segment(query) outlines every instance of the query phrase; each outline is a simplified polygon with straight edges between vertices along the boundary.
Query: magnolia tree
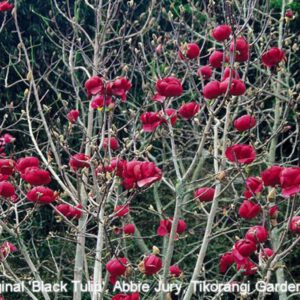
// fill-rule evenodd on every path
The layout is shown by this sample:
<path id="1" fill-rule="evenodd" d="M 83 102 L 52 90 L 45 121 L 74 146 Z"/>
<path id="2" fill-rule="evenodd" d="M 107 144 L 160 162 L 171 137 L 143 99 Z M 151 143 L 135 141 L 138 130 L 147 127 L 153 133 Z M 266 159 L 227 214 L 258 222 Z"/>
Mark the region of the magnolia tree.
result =
<path id="1" fill-rule="evenodd" d="M 220 299 L 231 298 L 266 299 L 269 291 L 227 292 L 223 290 L 203 292 L 194 289 L 194 281 L 230 283 L 259 282 L 282 283 L 295 280 L 285 264 L 291 261 L 291 253 L 298 250 L 300 227 L 299 195 L 300 189 L 299 146 L 299 107 L 297 102 L 296 67 L 297 37 L 290 29 L 296 17 L 285 0 L 273 9 L 268 1 L 164 1 L 78 0 L 72 1 L 50 0 L 46 3 L 0 1 L 1 65 L 1 157 L 0 161 L 1 231 L 1 278 L 8 283 L 24 283 L 24 291 L 20 293 L 4 293 L 2 299 L 127 299 Z M 73 283 L 68 291 L 44 289 L 34 293 L 30 281 L 47 283 Z M 114 288 L 124 283 L 148 283 L 148 290 L 130 288 L 125 292 Z M 291 299 L 293 294 L 281 291 L 271 294 L 272 299 Z M 86 284 L 99 288 L 83 289 Z M 164 288 L 154 291 L 159 284 Z"/>

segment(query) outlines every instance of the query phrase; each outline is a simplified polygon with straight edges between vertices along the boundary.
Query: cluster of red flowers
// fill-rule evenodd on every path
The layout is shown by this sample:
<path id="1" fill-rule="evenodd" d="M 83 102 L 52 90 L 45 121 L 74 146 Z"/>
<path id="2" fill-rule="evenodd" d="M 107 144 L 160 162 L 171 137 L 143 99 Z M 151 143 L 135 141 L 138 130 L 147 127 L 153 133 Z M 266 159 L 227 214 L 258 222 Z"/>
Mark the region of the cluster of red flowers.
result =
<path id="1" fill-rule="evenodd" d="M 262 192 L 264 187 L 281 187 L 283 196 L 290 197 L 300 192 L 300 167 L 288 167 L 272 166 L 262 172 L 260 177 L 250 177 L 246 179 L 246 183 L 244 195 L 245 199 L 239 209 L 239 216 L 246 219 L 253 219 L 259 214 L 262 209 L 259 203 L 253 201 Z M 252 226 L 247 232 L 244 239 L 242 239 L 236 242 L 231 252 L 225 253 L 220 260 L 220 272 L 225 273 L 230 266 L 236 262 L 237 270 L 241 270 L 242 274 L 247 275 L 252 275 L 256 273 L 257 269 L 256 264 L 249 258 L 253 253 L 257 251 L 257 244 L 261 244 L 266 242 L 268 238 L 268 233 L 265 227 L 261 226 Z M 294 216 L 289 224 L 289 230 L 296 233 L 300 233 L 300 216 Z M 276 219 L 278 215 L 278 207 L 276 204 L 269 207 L 269 215 L 271 219 Z M 266 248 L 262 248 L 260 254 L 262 258 L 266 260 L 273 255 L 272 249 Z"/>
<path id="2" fill-rule="evenodd" d="M 177 120 L 177 114 L 181 116 L 183 119 L 187 120 L 191 119 L 199 112 L 200 106 L 200 105 L 193 101 L 188 103 L 183 103 L 181 107 L 179 108 L 178 112 L 174 109 L 167 109 L 164 111 L 162 110 L 158 112 L 146 112 L 141 115 L 140 119 L 142 123 L 143 129 L 146 132 L 153 132 L 156 128 L 162 124 L 166 124 L 168 119 L 169 119 L 172 126 L 174 126 Z"/>
<path id="3" fill-rule="evenodd" d="M 17 200 L 17 196 L 14 185 L 7 180 L 17 171 L 22 179 L 31 186 L 26 196 L 28 201 L 41 204 L 48 204 L 52 203 L 57 199 L 58 193 L 46 186 L 51 182 L 51 177 L 48 171 L 40 168 L 40 161 L 37 157 L 27 156 L 28 157 L 19 158 L 16 162 L 11 159 L 0 159 L 0 196 L 15 201 Z M 55 207 L 55 211 L 58 212 L 68 218 L 73 218 L 78 219 L 82 216 L 81 205 L 74 207 L 68 204 L 61 204 Z"/>
<path id="4" fill-rule="evenodd" d="M 85 87 L 87 91 L 89 97 L 93 96 L 91 104 L 92 108 L 97 109 L 104 107 L 114 107 L 114 101 L 113 96 L 120 97 L 122 101 L 126 101 L 127 94 L 132 86 L 131 82 L 127 78 L 123 77 L 118 77 L 112 81 L 106 81 L 102 78 L 98 76 L 94 76 L 90 78 L 85 82 Z"/>
<path id="5" fill-rule="evenodd" d="M 96 169 L 98 174 L 104 172 L 102 171 L 109 172 L 114 172 L 117 176 L 122 178 L 122 184 L 125 189 L 128 190 L 138 187 L 140 188 L 149 186 L 153 183 L 160 180 L 162 177 L 162 171 L 152 162 L 133 160 L 128 162 L 124 160 L 116 159 L 112 159 L 111 164 L 104 166 L 100 166 Z"/>
<path id="6" fill-rule="evenodd" d="M 240 270 L 243 275 L 252 275 L 256 273 L 257 269 L 256 265 L 253 260 L 250 259 L 250 256 L 258 250 L 257 246 L 262 244 L 266 242 L 268 238 L 268 234 L 267 230 L 262 226 L 259 225 L 250 227 L 246 234 L 244 238 L 237 241 L 234 245 L 231 252 L 224 253 L 220 259 L 220 272 L 225 273 L 232 264 L 236 263 L 237 270 Z M 262 248 L 260 252 L 261 258 L 265 260 L 269 257 L 273 255 L 272 249 L 268 248 Z"/>

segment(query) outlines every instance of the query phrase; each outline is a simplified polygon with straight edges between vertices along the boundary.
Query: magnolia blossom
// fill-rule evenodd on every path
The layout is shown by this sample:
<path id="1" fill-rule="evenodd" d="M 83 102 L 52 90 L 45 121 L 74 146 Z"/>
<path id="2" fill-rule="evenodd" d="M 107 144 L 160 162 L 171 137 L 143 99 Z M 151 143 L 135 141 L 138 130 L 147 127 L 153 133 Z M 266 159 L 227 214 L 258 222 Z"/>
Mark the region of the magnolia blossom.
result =
<path id="1" fill-rule="evenodd" d="M 191 102 L 182 104 L 178 111 L 178 113 L 182 118 L 186 120 L 191 119 L 199 112 L 200 106 L 200 105 L 193 101 Z"/>
<path id="2" fill-rule="evenodd" d="M 15 195 L 15 189 L 13 185 L 9 182 L 5 181 L 1 181 L 0 184 L 0 196 L 5 198 L 9 198 Z"/>
<path id="3" fill-rule="evenodd" d="M 174 277 L 180 277 L 183 272 L 182 271 L 177 265 L 171 265 L 169 268 L 169 270 L 170 274 Z"/>
<path id="4" fill-rule="evenodd" d="M 212 37 L 216 40 L 220 42 L 221 42 L 229 38 L 231 33 L 232 33 L 231 27 L 225 24 L 224 25 L 220 25 L 213 29 L 212 33 Z"/>
<path id="5" fill-rule="evenodd" d="M 43 170 L 37 167 L 27 167 L 21 175 L 22 179 L 32 185 L 46 185 L 50 183 L 51 181 L 51 177 L 49 172 L 45 170 Z"/>
<path id="6" fill-rule="evenodd" d="M 198 57 L 199 57 L 200 53 L 200 49 L 198 45 L 194 43 L 187 43 L 189 44 L 185 44 L 180 47 L 180 51 L 178 53 L 179 58 L 183 60 L 185 57 L 189 59 L 194 59 Z"/>
<path id="7" fill-rule="evenodd" d="M 102 93 L 104 90 L 104 82 L 102 78 L 97 76 L 94 76 L 90 78 L 85 82 L 85 87 L 87 91 L 89 96 L 99 94 L 97 93 Z"/>
<path id="8" fill-rule="evenodd" d="M 258 226 L 254 226 L 250 227 L 245 236 L 245 238 L 252 241 L 256 243 L 263 243 L 267 241 L 268 237 L 268 232 L 265 227 L 257 225 Z"/>
<path id="9" fill-rule="evenodd" d="M 155 274 L 160 271 L 160 270 L 162 267 L 162 261 L 160 258 L 153 254 L 152 254 L 148 256 L 143 260 L 141 268 L 140 268 L 143 273 L 147 275 L 151 275 Z"/>
<path id="10" fill-rule="evenodd" d="M 133 160 L 134 161 L 127 162 L 123 167 L 122 176 L 121 176 L 123 180 L 122 185 L 123 183 L 124 188 L 128 190 L 136 187 L 140 187 L 148 186 L 155 182 L 160 180 L 162 177 L 162 171 L 152 162 L 145 162 Z"/>
<path id="11" fill-rule="evenodd" d="M 256 217 L 260 212 L 261 211 L 261 207 L 260 205 L 248 200 L 244 200 L 239 209 L 238 213 L 240 217 L 247 219 L 252 219 Z"/>
<path id="12" fill-rule="evenodd" d="M 216 98 L 222 94 L 222 92 L 220 88 L 220 82 L 218 81 L 211 81 L 204 86 L 203 90 L 203 94 L 204 98 L 208 99 L 212 99 Z"/>
<path id="13" fill-rule="evenodd" d="M 207 187 L 203 187 L 198 189 L 194 192 L 195 199 L 196 198 L 201 202 L 209 202 L 213 200 L 215 193 L 215 189 L 213 188 Z"/>
<path id="14" fill-rule="evenodd" d="M 283 169 L 282 167 L 278 166 L 272 166 L 262 172 L 261 175 L 262 180 L 265 186 L 269 186 L 274 187 L 278 185 L 280 185 L 280 176 Z"/>
<path id="15" fill-rule="evenodd" d="M 234 52 L 235 49 L 235 61 L 240 62 L 244 62 L 248 60 L 249 58 L 249 45 L 246 40 L 242 37 L 240 37 L 236 39 L 236 41 L 233 40 L 230 45 L 230 51 L 233 52 Z"/>
<path id="16" fill-rule="evenodd" d="M 51 189 L 47 187 L 42 186 L 38 186 L 28 191 L 27 195 L 27 199 L 32 202 L 40 203 L 45 204 L 49 204 L 55 201 L 57 196 L 57 194 Z"/>
<path id="17" fill-rule="evenodd" d="M 281 61 L 285 59 L 285 52 L 279 48 L 273 47 L 262 55 L 262 59 L 261 57 L 263 64 L 267 67 L 273 67 L 278 65 Z"/>
<path id="18" fill-rule="evenodd" d="M 220 68 L 222 66 L 223 62 L 223 59 L 226 62 L 228 62 L 228 58 L 226 55 L 224 59 L 224 53 L 222 51 L 218 51 L 216 50 L 210 55 L 209 60 L 210 65 L 214 68 Z"/>
<path id="19" fill-rule="evenodd" d="M 16 165 L 16 170 L 21 173 L 22 173 L 27 169 L 25 168 L 34 167 L 39 167 L 40 165 L 40 161 L 37 157 L 27 156 L 28 157 L 24 157 L 17 160 Z"/>
<path id="20" fill-rule="evenodd" d="M 280 183 L 282 190 L 282 195 L 286 197 L 289 197 L 294 195 L 300 192 L 300 167 L 290 167 L 288 168 L 283 168 L 280 174 Z"/>
<path id="21" fill-rule="evenodd" d="M 67 115 L 67 119 L 68 119 L 70 123 L 75 123 L 77 121 L 80 114 L 78 110 L 71 110 Z"/>
<path id="22" fill-rule="evenodd" d="M 225 273 L 228 269 L 235 261 L 234 257 L 231 252 L 227 252 L 222 255 L 220 259 L 219 266 L 220 273 Z"/>
<path id="23" fill-rule="evenodd" d="M 82 210 L 81 212 L 82 206 L 83 205 L 78 205 L 75 207 L 72 206 L 68 204 L 61 204 L 57 206 L 56 205 L 55 210 L 63 215 L 68 218 L 73 219 L 71 218 L 80 219 L 82 215 Z"/>
<path id="24" fill-rule="evenodd" d="M 225 154 L 227 158 L 230 162 L 236 162 L 242 164 L 248 164 L 252 163 L 255 159 L 256 157 L 256 153 L 254 149 L 251 145 L 241 144 L 236 144 L 226 149 Z"/>
<path id="25" fill-rule="evenodd" d="M 175 77 L 168 77 L 161 79 L 156 82 L 156 89 L 159 95 L 163 96 L 164 97 L 174 97 L 179 96 L 182 94 L 183 90 L 182 85 L 180 80 Z"/>
<path id="26" fill-rule="evenodd" d="M 85 168 L 89 168 L 90 166 L 89 162 L 90 158 L 90 157 L 82 153 L 79 153 L 72 156 L 71 157 L 69 161 L 69 164 L 71 168 L 75 171 L 76 171 L 79 169 Z"/>
<path id="27" fill-rule="evenodd" d="M 142 114 L 140 118 L 144 132 L 153 132 L 161 123 L 161 118 L 158 112 L 146 112 Z"/>
<path id="28" fill-rule="evenodd" d="M 235 129 L 236 129 L 240 132 L 246 131 L 256 126 L 256 120 L 253 116 L 249 115 L 242 115 L 242 116 L 238 118 L 234 121 L 234 125 Z"/>
<path id="29" fill-rule="evenodd" d="M 110 274 L 110 281 L 113 285 L 115 283 L 118 277 L 123 275 L 126 271 L 127 267 L 127 259 L 125 258 L 114 258 L 116 259 L 111 259 L 106 265 L 106 269 Z"/>

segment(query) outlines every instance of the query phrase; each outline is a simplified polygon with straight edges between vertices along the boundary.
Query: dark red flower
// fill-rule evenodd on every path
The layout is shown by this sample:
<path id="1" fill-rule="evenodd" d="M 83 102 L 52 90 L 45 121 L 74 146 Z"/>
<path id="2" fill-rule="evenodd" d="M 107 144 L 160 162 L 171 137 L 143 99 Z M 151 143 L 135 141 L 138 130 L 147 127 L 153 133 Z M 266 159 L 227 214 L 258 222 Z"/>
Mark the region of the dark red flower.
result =
<path id="1" fill-rule="evenodd" d="M 10 183 L 6 181 L 1 181 L 0 184 L 0 196 L 5 198 L 9 198 L 13 196 L 14 194 L 15 196 L 15 190 L 14 186 Z"/>
<path id="2" fill-rule="evenodd" d="M 261 211 L 261 207 L 260 205 L 248 200 L 244 200 L 239 209 L 238 213 L 240 217 L 247 219 L 252 219 L 256 217 L 260 212 Z"/>
<path id="3" fill-rule="evenodd" d="M 231 33 L 232 33 L 231 27 L 225 24 L 224 25 L 220 25 L 213 29 L 212 33 L 212 37 L 216 40 L 220 42 L 221 42 L 229 38 Z"/>
<path id="4" fill-rule="evenodd" d="M 218 81 L 211 81 L 204 86 L 203 90 L 203 94 L 204 98 L 211 99 L 212 99 L 216 98 L 222 94 L 222 92 L 220 88 L 220 82 Z"/>
<path id="5" fill-rule="evenodd" d="M 27 199 L 32 202 L 47 204 L 49 204 L 55 201 L 57 196 L 57 194 L 51 189 L 47 187 L 42 186 L 38 186 L 33 188 L 27 193 Z"/>
<path id="6" fill-rule="evenodd" d="M 88 93 L 88 96 L 95 95 L 101 93 L 103 93 L 104 89 L 104 84 L 103 79 L 97 76 L 94 76 L 90 78 L 85 82 L 85 87 Z"/>
<path id="7" fill-rule="evenodd" d="M 215 193 L 215 188 L 205 187 L 197 189 L 194 193 L 194 196 L 196 199 L 197 197 L 200 202 L 209 202 L 213 200 Z"/>
<path id="8" fill-rule="evenodd" d="M 55 210 L 63 215 L 68 218 L 73 219 L 71 218 L 80 219 L 82 215 L 82 210 L 81 212 L 82 206 L 80 205 L 78 205 L 75 207 L 68 204 L 61 204 L 57 206 L 56 205 Z"/>
<path id="9" fill-rule="evenodd" d="M 197 72 L 197 74 L 200 78 L 201 77 L 201 75 L 204 80 L 208 80 L 212 75 L 212 70 L 210 66 L 209 65 L 205 65 L 207 66 L 200 67 Z"/>
<path id="10" fill-rule="evenodd" d="M 280 175 L 283 169 L 282 167 L 278 166 L 272 166 L 265 170 L 261 173 L 261 177 L 265 186 L 270 186 L 275 187 L 275 186 L 280 184 Z"/>
<path id="11" fill-rule="evenodd" d="M 261 60 L 262 58 L 262 63 L 267 67 L 272 67 L 277 66 L 284 58 L 285 60 L 285 52 L 282 50 L 276 47 L 273 47 L 262 55 Z"/>
<path id="12" fill-rule="evenodd" d="M 223 63 L 223 58 L 225 63 L 229 61 L 227 55 L 224 59 L 224 53 L 222 51 L 218 51 L 216 50 L 210 55 L 209 60 L 210 65 L 214 68 L 219 68 L 221 67 Z"/>
<path id="13" fill-rule="evenodd" d="M 247 239 L 239 239 L 234 245 L 234 250 L 238 251 L 239 254 L 244 257 L 248 257 L 253 253 L 255 252 L 256 248 L 256 243 L 251 240 Z M 233 251 L 233 255 L 235 256 L 235 254 Z"/>
<path id="14" fill-rule="evenodd" d="M 80 114 L 78 110 L 71 110 L 67 115 L 67 119 L 68 119 L 70 123 L 74 123 L 77 122 L 78 118 Z"/>
<path id="15" fill-rule="evenodd" d="M 115 151 L 116 150 L 119 148 L 119 144 L 118 140 L 114 137 L 110 137 L 110 139 L 108 138 L 104 138 L 103 143 L 103 149 L 107 149 L 108 147 L 108 143 L 109 145 L 111 150 Z"/>
<path id="16" fill-rule="evenodd" d="M 174 77 L 168 77 L 161 79 L 156 82 L 156 89 L 159 95 L 166 97 L 174 97 L 179 96 L 182 94 L 183 90 L 180 80 Z"/>
<path id="17" fill-rule="evenodd" d="M 236 39 L 235 50 L 235 61 L 240 62 L 244 62 L 248 60 L 249 58 L 249 45 L 245 39 L 241 37 Z M 230 51 L 233 52 L 234 50 L 234 41 L 232 41 L 230 45 Z"/>
<path id="18" fill-rule="evenodd" d="M 225 154 L 227 158 L 230 162 L 237 162 L 241 164 L 248 164 L 252 163 L 255 159 L 256 157 L 256 153 L 253 147 L 249 145 L 243 144 L 236 144 L 232 146 L 231 146 L 226 149 Z"/>
<path id="19" fill-rule="evenodd" d="M 230 78 L 230 75 L 232 79 L 240 79 L 240 77 L 237 71 L 228 67 L 226 67 L 223 74 L 222 81 L 227 80 L 225 79 Z"/>
<path id="20" fill-rule="evenodd" d="M 250 177 L 246 179 L 246 191 L 244 192 L 244 196 L 247 198 L 251 198 L 255 196 L 257 193 L 261 192 L 262 188 L 263 188 L 263 184 L 261 179 L 257 177 Z"/>
<path id="21" fill-rule="evenodd" d="M 42 185 L 46 185 L 50 183 L 51 181 L 51 177 L 49 172 L 45 170 L 40 169 L 37 167 L 27 167 L 21 175 L 22 179 L 32 185 L 37 185 L 35 186 Z"/>
<path id="22" fill-rule="evenodd" d="M 220 259 L 219 266 L 220 273 L 226 273 L 226 272 L 228 269 L 235 261 L 234 257 L 231 252 L 227 252 L 222 255 Z"/>
<path id="23" fill-rule="evenodd" d="M 146 112 L 141 115 L 140 119 L 143 125 L 142 124 L 144 132 L 152 132 L 160 125 L 161 121 L 161 119 L 158 112 Z"/>
<path id="24" fill-rule="evenodd" d="M 242 80 L 236 79 L 231 79 L 231 83 L 230 88 L 228 87 L 230 82 L 230 78 L 228 78 L 226 79 L 220 83 L 220 88 L 221 92 L 225 94 L 226 93 L 228 88 L 229 88 L 229 95 L 238 96 L 242 95 L 246 92 L 246 88 L 245 84 Z"/>
<path id="25" fill-rule="evenodd" d="M 127 224 L 123 226 L 123 232 L 128 235 L 133 235 L 135 232 L 135 225 L 133 224 Z"/>
<path id="26" fill-rule="evenodd" d="M 124 274 L 125 274 L 127 267 L 127 259 L 125 258 L 114 258 L 116 259 L 111 259 L 106 265 L 106 269 L 110 274 L 110 282 L 114 284 L 117 278 L 118 277 L 123 275 Z"/>
<path id="27" fill-rule="evenodd" d="M 0 12 L 8 11 L 13 9 L 14 7 L 14 5 L 9 3 L 8 1 L 1 1 L 0 4 Z"/>
<path id="28" fill-rule="evenodd" d="M 162 261 L 160 258 L 153 254 L 151 254 L 145 258 L 143 262 L 144 273 L 147 275 L 151 275 L 155 274 L 160 271 L 160 270 L 162 267 Z"/>
<path id="29" fill-rule="evenodd" d="M 170 274 L 174 277 L 180 277 L 182 273 L 182 270 L 176 265 L 171 265 L 169 268 L 169 270 Z"/>
<path id="30" fill-rule="evenodd" d="M 126 97 L 127 93 L 130 89 L 132 86 L 131 82 L 126 78 L 124 77 L 119 77 L 115 79 L 110 86 L 110 90 L 113 95 L 121 97 L 122 102 L 123 101 L 126 101 Z"/>
<path id="31" fill-rule="evenodd" d="M 290 231 L 292 231 L 294 233 L 298 233 L 296 234 L 300 233 L 300 216 L 296 216 L 294 217 L 293 217 L 290 223 L 289 227 Z"/>
<path id="32" fill-rule="evenodd" d="M 16 165 L 16 170 L 21 173 L 23 173 L 24 172 L 26 168 L 33 167 L 38 167 L 40 166 L 40 162 L 38 158 L 34 157 L 32 157 L 28 156 L 28 157 L 21 158 L 17 160 Z"/>
<path id="33" fill-rule="evenodd" d="M 258 225 L 250 227 L 245 236 L 245 238 L 254 242 L 255 243 L 263 243 L 267 241 L 268 237 L 268 232 L 265 227 Z"/>
<path id="34" fill-rule="evenodd" d="M 253 275 L 257 273 L 257 267 L 253 262 L 248 259 L 247 259 L 241 264 L 237 263 L 237 270 L 240 271 L 241 269 L 241 274 L 246 276 Z"/>
<path id="35" fill-rule="evenodd" d="M 89 168 L 90 166 L 89 162 L 90 158 L 90 157 L 82 153 L 79 153 L 72 156 L 71 157 L 69 161 L 69 164 L 71 168 L 75 171 L 76 171 L 79 169 L 85 168 Z"/>
<path id="36" fill-rule="evenodd" d="M 96 95 L 91 102 L 91 107 L 96 110 L 97 109 L 101 109 L 105 106 L 106 107 L 112 108 L 114 104 L 113 103 L 112 98 L 109 96 L 100 95 Z"/>
<path id="37" fill-rule="evenodd" d="M 123 185 L 126 190 L 131 189 L 137 186 L 140 187 L 148 186 L 155 182 L 160 180 L 162 176 L 162 171 L 152 162 L 145 162 L 133 160 L 134 161 L 127 162 L 123 169 L 122 175 L 123 181 Z"/>
<path id="38" fill-rule="evenodd" d="M 114 211 L 116 214 L 116 216 L 121 217 L 122 217 L 128 214 L 130 210 L 130 209 L 129 205 L 117 205 L 114 210 Z"/>
<path id="39" fill-rule="evenodd" d="M 193 59 L 197 58 L 200 54 L 200 49 L 198 45 L 194 43 L 189 43 L 184 45 L 183 44 L 180 48 L 180 50 L 178 53 L 179 58 L 183 60 L 185 58 L 183 57 L 187 57 L 189 59 Z"/>
<path id="40" fill-rule="evenodd" d="M 282 190 L 282 195 L 286 197 L 289 197 L 294 195 L 300 192 L 300 167 L 291 167 L 287 168 L 283 168 L 282 172 L 280 174 L 280 183 Z"/>
<path id="41" fill-rule="evenodd" d="M 235 129 L 236 129 L 240 132 L 242 132 L 250 129 L 256 126 L 256 120 L 253 116 L 249 115 L 244 115 L 238 118 L 234 121 L 234 125 Z"/>
<path id="42" fill-rule="evenodd" d="M 199 112 L 200 106 L 200 105 L 193 101 L 191 102 L 182 104 L 178 111 L 178 113 L 183 119 L 187 120 L 192 118 Z"/>
<path id="43" fill-rule="evenodd" d="M 11 159 L 0 159 L 0 174 L 4 175 L 8 175 L 9 176 L 13 174 L 15 166 L 15 162 Z"/>

